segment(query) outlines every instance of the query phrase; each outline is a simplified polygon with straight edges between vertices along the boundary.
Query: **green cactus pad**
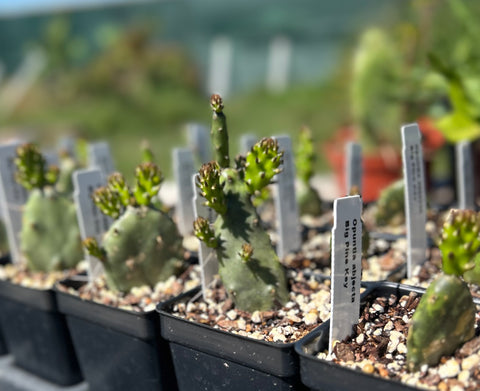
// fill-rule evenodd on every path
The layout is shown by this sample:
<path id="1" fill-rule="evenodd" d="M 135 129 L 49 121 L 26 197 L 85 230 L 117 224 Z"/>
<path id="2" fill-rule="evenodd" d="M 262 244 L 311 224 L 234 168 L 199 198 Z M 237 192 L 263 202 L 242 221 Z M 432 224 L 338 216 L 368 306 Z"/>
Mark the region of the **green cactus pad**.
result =
<path id="1" fill-rule="evenodd" d="M 454 274 L 460 276 L 465 275 L 467 281 L 472 282 L 476 275 L 480 273 L 473 270 L 475 266 L 475 257 L 480 249 L 480 240 L 479 236 L 480 226 L 480 214 L 470 210 L 464 210 L 452 209 L 446 219 L 443 226 L 443 230 L 439 247 L 442 253 L 442 263 L 443 271 L 448 274 Z"/>
<path id="2" fill-rule="evenodd" d="M 219 274 L 228 293 L 238 308 L 245 311 L 266 310 L 272 309 L 286 303 L 289 297 L 285 272 L 272 246 L 269 236 L 261 226 L 258 215 L 252 203 L 244 181 L 239 178 L 238 172 L 232 169 L 223 170 L 222 177 L 225 181 L 225 193 L 228 209 L 224 215 L 218 215 L 214 225 L 214 230 L 221 246 L 217 249 L 217 255 L 219 262 Z"/>
<path id="3" fill-rule="evenodd" d="M 391 224 L 395 225 L 402 224 L 405 220 L 405 207 L 404 184 L 403 180 L 398 180 L 381 191 L 377 204 L 377 209 L 375 217 L 378 226 L 385 226 Z"/>
<path id="4" fill-rule="evenodd" d="M 69 199 L 59 195 L 51 188 L 47 188 L 42 191 L 37 189 L 32 191 L 26 204 L 23 215 L 22 229 L 20 234 L 21 250 L 26 259 L 28 268 L 33 271 L 41 271 L 45 272 L 70 268 L 74 268 L 77 263 L 83 259 L 83 253 L 80 234 L 77 221 L 75 206 Z"/>
<path id="5" fill-rule="evenodd" d="M 211 137 L 214 149 L 214 158 L 222 168 L 226 168 L 230 166 L 229 148 L 226 118 L 223 112 L 223 107 L 224 109 L 222 98 L 217 94 L 212 94 L 210 101 L 213 113 L 212 114 Z"/>
<path id="6" fill-rule="evenodd" d="M 421 299 L 411 320 L 407 341 L 407 368 L 411 371 L 418 370 L 423 364 L 436 365 L 443 355 L 451 355 L 460 345 L 474 337 L 475 314 L 476 310 L 468 287 L 458 276 L 442 274 L 434 281 L 430 285 Z"/>
<path id="7" fill-rule="evenodd" d="M 128 206 L 125 212 L 110 228 L 103 239 L 103 245 L 106 255 L 103 263 L 105 270 L 108 285 L 114 289 L 125 292 L 136 286 L 146 285 L 154 286 L 157 282 L 165 280 L 179 272 L 183 265 L 183 255 L 182 240 L 174 223 L 167 215 L 160 211 L 147 207 L 136 207 Z"/>

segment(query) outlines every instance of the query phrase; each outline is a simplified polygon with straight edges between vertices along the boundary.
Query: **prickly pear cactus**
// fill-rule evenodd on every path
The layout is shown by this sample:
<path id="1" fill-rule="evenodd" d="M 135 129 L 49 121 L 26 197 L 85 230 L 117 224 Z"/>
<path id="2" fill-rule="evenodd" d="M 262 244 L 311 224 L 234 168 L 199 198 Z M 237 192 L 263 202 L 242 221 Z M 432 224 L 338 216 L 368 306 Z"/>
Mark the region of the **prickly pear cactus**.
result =
<path id="1" fill-rule="evenodd" d="M 378 225 L 383 226 L 391 224 L 395 225 L 402 224 L 405 220 L 404 184 L 403 180 L 398 180 L 381 191 L 377 204 L 377 209 L 375 217 Z"/>
<path id="2" fill-rule="evenodd" d="M 80 234 L 76 216 L 75 206 L 72 200 L 56 190 L 55 185 L 59 176 L 59 171 L 55 166 L 47 169 L 45 159 L 34 144 L 26 144 L 18 147 L 15 162 L 17 169 L 16 177 L 18 182 L 31 191 L 23 212 L 22 229 L 20 235 L 20 249 L 27 262 L 27 267 L 33 271 L 41 271 L 45 272 L 69 268 L 73 268 L 83 257 Z"/>
<path id="3" fill-rule="evenodd" d="M 313 140 L 311 132 L 309 128 L 305 127 L 300 130 L 299 141 L 296 153 L 296 163 L 297 175 L 299 179 L 299 185 L 297 195 L 297 199 L 299 206 L 300 214 L 309 214 L 315 216 L 322 214 L 322 201 L 317 191 L 312 188 L 310 181 L 313 175 L 313 165 L 315 156 Z"/>
<path id="4" fill-rule="evenodd" d="M 468 286 L 458 276 L 442 274 L 430 285 L 421 299 L 411 320 L 407 341 L 407 366 L 410 371 L 418 370 L 423 364 L 436 365 L 443 355 L 450 355 L 460 346 L 474 336 L 475 315 L 476 311 Z"/>
<path id="5" fill-rule="evenodd" d="M 217 212 L 217 219 L 211 227 L 205 219 L 199 218 L 194 223 L 194 231 L 197 237 L 216 250 L 219 263 L 219 274 L 229 295 L 239 309 L 249 311 L 272 309 L 286 302 L 289 298 L 285 272 L 272 246 L 269 236 L 262 227 L 259 217 L 252 203 L 252 196 L 259 193 L 268 185 L 275 174 L 279 173 L 283 153 L 279 151 L 277 141 L 266 137 L 256 144 L 247 155 L 245 159 L 239 159 L 236 168 L 229 168 L 214 161 L 203 165 L 199 172 L 198 186 L 208 206 Z M 219 95 L 212 96 L 213 122 L 217 121 L 219 107 L 223 108 L 223 104 Z M 228 146 L 221 144 L 219 150 L 228 151 Z M 224 135 L 223 142 L 228 142 L 228 135 Z M 217 139 L 213 136 L 214 145 Z"/>
<path id="6" fill-rule="evenodd" d="M 476 267 L 475 259 L 480 249 L 480 239 L 479 235 L 480 229 L 480 214 L 470 210 L 465 210 L 451 209 L 443 225 L 443 230 L 439 247 L 442 253 L 442 265 L 444 273 L 463 276 L 467 282 L 480 284 L 480 267 Z"/>
<path id="7" fill-rule="evenodd" d="M 84 245 L 88 252 L 102 261 L 104 266 L 107 283 L 113 289 L 124 292 L 129 291 L 132 287 L 144 285 L 154 286 L 157 282 L 165 280 L 171 276 L 179 273 L 183 266 L 183 256 L 182 239 L 175 224 L 169 216 L 154 206 L 154 199 L 158 193 L 163 178 L 161 172 L 154 163 L 143 163 L 137 167 L 135 174 L 136 185 L 132 189 L 127 185 L 122 175 L 118 173 L 114 173 L 109 177 L 107 186 L 98 189 L 93 193 L 94 201 L 103 213 L 110 216 L 116 220 L 105 235 L 101 247 L 92 237 L 85 240 Z"/>

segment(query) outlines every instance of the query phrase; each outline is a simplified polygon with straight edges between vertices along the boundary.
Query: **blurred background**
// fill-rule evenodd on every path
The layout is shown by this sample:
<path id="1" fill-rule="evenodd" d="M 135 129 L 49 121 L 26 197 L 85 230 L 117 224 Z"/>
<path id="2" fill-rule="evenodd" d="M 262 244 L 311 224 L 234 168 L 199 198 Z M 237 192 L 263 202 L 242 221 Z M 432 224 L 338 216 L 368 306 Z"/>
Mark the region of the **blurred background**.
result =
<path id="1" fill-rule="evenodd" d="M 50 147 L 55 146 L 61 136 L 72 135 L 88 140 L 108 140 L 118 169 L 130 173 L 141 158 L 140 142 L 147 138 L 166 176 L 171 176 L 171 147 L 186 144 L 185 125 L 191 121 L 210 125 L 209 95 L 215 91 L 223 95 L 233 151 L 237 150 L 240 134 L 251 133 L 260 136 L 289 133 L 294 140 L 303 124 L 312 130 L 318 153 L 316 167 L 319 173 L 330 169 L 326 147 L 328 141 L 351 137 L 360 139 L 366 154 L 381 145 L 397 145 L 401 123 L 427 119 L 428 126 L 447 129 L 465 118 L 457 116 L 441 126 L 436 123 L 459 108 L 452 101 L 456 80 L 463 80 L 455 96 L 472 103 L 477 99 L 479 46 L 480 28 L 477 23 L 480 10 L 480 2 L 457 0 L 338 0 L 334 1 L 294 0 L 172 0 L 150 1 L 90 0 L 17 0 L 13 2 L 0 2 L 0 131 L 3 138 L 19 133 Z M 478 127 L 469 123 L 468 136 L 478 133 Z M 440 174 L 447 169 L 440 163 L 434 165 Z M 432 141 L 434 150 L 444 144 Z"/>

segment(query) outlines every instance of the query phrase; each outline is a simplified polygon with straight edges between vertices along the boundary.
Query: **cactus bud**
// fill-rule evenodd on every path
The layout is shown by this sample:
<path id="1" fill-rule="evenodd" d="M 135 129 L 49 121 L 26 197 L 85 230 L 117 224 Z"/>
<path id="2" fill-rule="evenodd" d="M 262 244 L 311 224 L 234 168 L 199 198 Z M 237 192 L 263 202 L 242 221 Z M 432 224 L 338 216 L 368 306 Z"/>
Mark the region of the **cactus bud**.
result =
<path id="1" fill-rule="evenodd" d="M 218 248 L 218 240 L 215 236 L 214 230 L 210 226 L 209 222 L 205 219 L 199 216 L 193 223 L 194 230 L 194 234 L 197 238 L 205 243 L 208 247 L 213 248 Z"/>
<path id="2" fill-rule="evenodd" d="M 241 258 L 244 262 L 248 262 L 251 258 L 253 254 L 253 248 L 250 244 L 246 243 L 244 244 L 243 244 L 239 254 Z"/>
<path id="3" fill-rule="evenodd" d="M 46 161 L 35 144 L 29 143 L 17 147 L 15 162 L 17 168 L 16 177 L 17 182 L 19 183 L 28 190 L 37 189 L 43 189 L 44 186 L 54 184 L 49 182 L 46 177 Z M 52 174 L 48 176 L 51 179 L 58 179 L 56 178 Z"/>
<path id="4" fill-rule="evenodd" d="M 92 197 L 95 204 L 101 211 L 103 213 L 115 219 L 119 217 L 124 208 L 119 195 L 116 191 L 104 186 L 97 189 L 93 192 Z"/>
<path id="5" fill-rule="evenodd" d="M 197 186 L 201 191 L 201 195 L 206 199 L 206 205 L 220 214 L 225 214 L 227 209 L 225 198 L 223 191 L 223 185 L 220 181 L 220 166 L 214 161 L 203 164 L 199 171 Z"/>
<path id="6" fill-rule="evenodd" d="M 129 205 L 131 200 L 131 194 L 129 189 L 122 174 L 117 172 L 110 175 L 108 179 L 108 186 L 112 193 L 118 193 L 120 203 L 125 207 Z"/>
<path id="7" fill-rule="evenodd" d="M 101 261 L 104 262 L 106 258 L 106 253 L 104 249 L 100 247 L 96 239 L 92 237 L 88 237 L 82 242 L 84 247 L 89 254 L 97 258 Z"/>
<path id="8" fill-rule="evenodd" d="M 161 171 L 158 166 L 153 163 L 147 162 L 148 163 L 143 163 L 137 166 L 135 173 L 136 185 L 133 191 L 134 196 L 136 201 L 139 205 L 148 205 L 153 197 L 157 196 L 161 184 L 163 180 L 163 175 Z"/>
<path id="9" fill-rule="evenodd" d="M 213 94 L 210 99 L 210 103 L 213 110 L 212 116 L 211 137 L 214 148 L 214 156 L 220 167 L 225 168 L 229 167 L 230 163 L 228 137 L 226 118 L 223 112 L 223 107 L 224 109 L 222 98 L 217 94 Z"/>

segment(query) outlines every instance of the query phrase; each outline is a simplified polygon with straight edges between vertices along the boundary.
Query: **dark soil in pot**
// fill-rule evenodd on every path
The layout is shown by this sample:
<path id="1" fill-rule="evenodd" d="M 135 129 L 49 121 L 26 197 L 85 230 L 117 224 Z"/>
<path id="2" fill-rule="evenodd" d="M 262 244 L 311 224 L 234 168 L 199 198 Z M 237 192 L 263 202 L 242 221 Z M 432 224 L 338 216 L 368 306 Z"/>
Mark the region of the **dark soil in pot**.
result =
<path id="1" fill-rule="evenodd" d="M 479 335 L 480 312 L 477 316 L 476 333 L 477 337 L 466 343 L 451 356 L 442 358 L 440 364 L 431 367 L 424 365 L 419 372 L 412 373 L 406 372 L 405 359 L 407 351 L 406 344 L 406 338 L 408 331 L 408 325 L 418 303 L 421 290 L 411 292 L 406 286 L 400 289 L 376 287 L 366 302 L 362 310 L 358 325 L 354 327 L 352 336 L 344 341 L 336 343 L 332 356 L 328 356 L 324 350 L 328 339 L 328 331 L 321 339 L 310 344 L 309 349 L 316 345 L 320 352 L 314 348 L 310 351 L 319 359 L 330 361 L 329 368 L 333 370 L 332 362 L 337 365 L 357 370 L 349 374 L 370 375 L 391 381 L 390 386 L 383 381 L 375 383 L 372 379 L 370 390 L 377 390 L 390 388 L 396 390 L 417 388 L 459 391 L 464 390 L 472 391 L 480 389 L 480 339 Z M 351 380 L 352 384 L 338 390 L 354 390 L 354 384 L 359 384 L 356 380 L 358 375 L 352 375 Z M 359 381 L 365 380 L 365 376 L 359 376 Z M 344 372 L 347 377 L 349 372 Z"/>

